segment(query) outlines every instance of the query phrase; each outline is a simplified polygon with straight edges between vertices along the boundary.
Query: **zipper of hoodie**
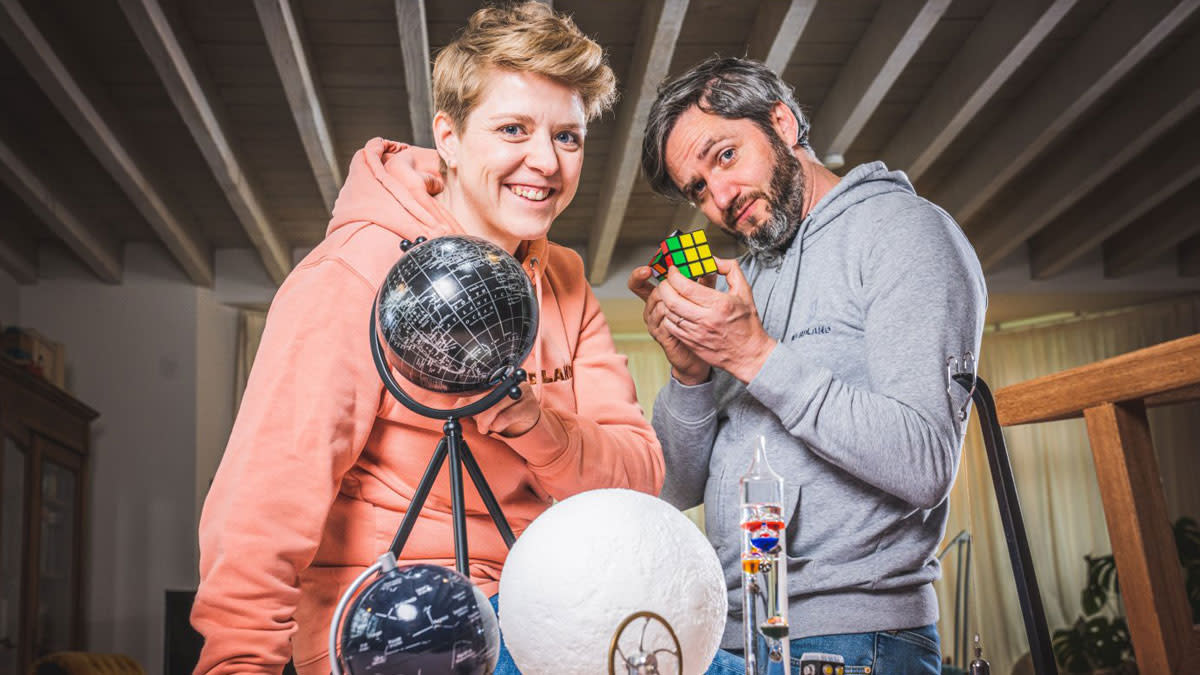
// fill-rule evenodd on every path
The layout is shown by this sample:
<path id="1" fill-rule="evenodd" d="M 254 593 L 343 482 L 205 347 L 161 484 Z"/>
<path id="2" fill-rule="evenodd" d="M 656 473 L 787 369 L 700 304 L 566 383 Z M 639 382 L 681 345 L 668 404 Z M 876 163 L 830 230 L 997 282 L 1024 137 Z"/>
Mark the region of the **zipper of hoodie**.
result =
<path id="1" fill-rule="evenodd" d="M 792 281 L 788 310 L 782 327 L 780 341 L 786 338 L 797 298 L 800 291 L 800 277 L 802 268 L 806 235 L 813 221 L 811 215 L 802 222 L 795 244 L 798 246 L 794 277 Z"/>
<path id="2" fill-rule="evenodd" d="M 801 264 L 804 251 L 804 237 L 811 224 L 812 220 L 811 215 L 803 220 L 789 247 L 784 253 L 779 265 L 779 270 L 770 281 L 771 285 L 767 290 L 764 304 L 759 316 L 765 331 L 779 342 L 783 342 L 788 330 L 796 300 L 796 295 L 800 292 L 799 283 Z M 780 330 L 780 335 L 774 336 L 768 326 L 770 319 L 769 314 L 772 302 L 775 297 L 775 292 L 779 287 L 779 282 L 792 255 L 796 255 L 795 268 L 795 276 L 790 287 L 787 312 Z M 751 258 L 754 262 L 754 279 L 750 280 L 752 295 L 754 284 L 764 271 L 762 261 L 756 258 Z"/>

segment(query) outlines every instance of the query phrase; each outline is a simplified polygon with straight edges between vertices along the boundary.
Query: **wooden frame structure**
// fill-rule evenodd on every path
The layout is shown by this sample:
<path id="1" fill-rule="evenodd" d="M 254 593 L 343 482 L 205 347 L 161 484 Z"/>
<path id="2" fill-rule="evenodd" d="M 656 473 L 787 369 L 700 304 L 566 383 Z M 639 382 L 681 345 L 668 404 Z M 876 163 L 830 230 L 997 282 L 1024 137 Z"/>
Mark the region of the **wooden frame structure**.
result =
<path id="1" fill-rule="evenodd" d="M 1108 529 L 1121 584 L 1134 648 L 1140 672 L 1167 675 L 1183 675 L 1200 662 L 1200 627 L 1193 625 L 1174 542 L 1146 412 L 1152 406 L 1200 400 L 1200 335 L 1194 335 L 1001 389 L 995 395 L 1000 424 L 1007 426 L 1083 417 L 1087 424 Z"/>

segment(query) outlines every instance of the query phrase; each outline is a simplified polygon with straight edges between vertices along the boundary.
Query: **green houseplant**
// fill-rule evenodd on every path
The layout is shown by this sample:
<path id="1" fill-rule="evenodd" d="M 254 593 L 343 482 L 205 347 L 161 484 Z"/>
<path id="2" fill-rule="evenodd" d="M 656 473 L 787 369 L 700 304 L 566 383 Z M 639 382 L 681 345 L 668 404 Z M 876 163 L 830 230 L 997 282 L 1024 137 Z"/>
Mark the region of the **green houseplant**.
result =
<path id="1" fill-rule="evenodd" d="M 1110 554 L 1097 557 L 1085 556 L 1087 567 L 1087 582 L 1081 593 L 1081 604 L 1084 613 L 1071 626 L 1054 632 L 1052 644 L 1056 659 L 1065 673 L 1116 673 L 1129 674 L 1138 672 L 1132 660 L 1132 646 L 1119 595 L 1119 586 L 1114 557 Z M 1200 527 L 1192 518 L 1182 517 L 1173 525 L 1173 533 L 1180 562 L 1183 567 L 1186 590 L 1194 622 L 1200 622 Z M 1114 601 L 1115 606 L 1110 606 L 1110 596 Z"/>

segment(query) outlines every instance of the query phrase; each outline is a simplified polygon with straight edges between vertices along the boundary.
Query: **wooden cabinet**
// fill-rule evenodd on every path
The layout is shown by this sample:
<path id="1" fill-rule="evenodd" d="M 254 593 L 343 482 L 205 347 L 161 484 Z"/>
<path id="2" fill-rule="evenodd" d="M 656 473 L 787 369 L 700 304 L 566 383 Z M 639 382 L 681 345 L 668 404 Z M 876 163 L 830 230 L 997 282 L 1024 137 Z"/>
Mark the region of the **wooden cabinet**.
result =
<path id="1" fill-rule="evenodd" d="M 35 658 L 54 651 L 84 648 L 85 551 L 87 526 L 88 427 L 97 413 L 52 385 L 0 357 L 0 534 L 0 673 L 24 673 Z"/>

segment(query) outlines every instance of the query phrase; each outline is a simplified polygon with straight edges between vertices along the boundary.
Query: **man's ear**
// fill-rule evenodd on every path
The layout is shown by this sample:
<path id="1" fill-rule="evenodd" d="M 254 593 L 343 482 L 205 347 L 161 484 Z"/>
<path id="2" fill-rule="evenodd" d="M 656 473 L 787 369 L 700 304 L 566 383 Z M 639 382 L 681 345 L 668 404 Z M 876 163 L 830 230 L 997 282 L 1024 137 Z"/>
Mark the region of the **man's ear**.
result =
<path id="1" fill-rule="evenodd" d="M 457 167 L 457 160 L 460 146 L 459 139 L 449 115 L 444 111 L 439 110 L 433 120 L 433 137 L 437 151 L 442 160 L 448 168 L 453 169 Z"/>
<path id="2" fill-rule="evenodd" d="M 799 124 L 793 111 L 782 101 L 777 101 L 771 112 L 772 123 L 776 131 L 787 146 L 795 148 L 799 141 Z"/>

